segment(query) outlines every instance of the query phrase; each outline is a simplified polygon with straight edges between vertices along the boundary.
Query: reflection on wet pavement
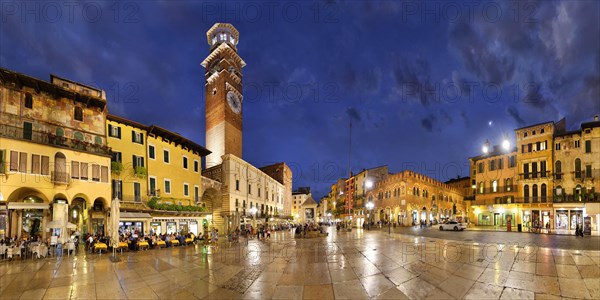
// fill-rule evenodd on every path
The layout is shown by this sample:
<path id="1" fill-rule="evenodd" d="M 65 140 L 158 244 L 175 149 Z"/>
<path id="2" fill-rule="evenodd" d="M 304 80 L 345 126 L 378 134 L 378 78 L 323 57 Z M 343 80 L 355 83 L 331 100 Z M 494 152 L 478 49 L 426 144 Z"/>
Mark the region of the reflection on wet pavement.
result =
<path id="1" fill-rule="evenodd" d="M 119 254 L 120 262 L 110 262 L 110 254 L 90 255 L 83 253 L 70 257 L 0 261 L 0 298 L 5 299 L 155 299 L 303 299 L 494 299 L 573 298 L 600 298 L 600 252 L 541 248 L 534 245 L 486 244 L 469 241 L 455 241 L 398 234 L 390 236 L 381 232 L 356 230 L 349 232 L 336 232 L 331 229 L 329 237 L 295 240 L 289 232 L 277 232 L 270 241 L 242 240 L 241 244 L 222 244 L 214 248 L 199 245 Z"/>

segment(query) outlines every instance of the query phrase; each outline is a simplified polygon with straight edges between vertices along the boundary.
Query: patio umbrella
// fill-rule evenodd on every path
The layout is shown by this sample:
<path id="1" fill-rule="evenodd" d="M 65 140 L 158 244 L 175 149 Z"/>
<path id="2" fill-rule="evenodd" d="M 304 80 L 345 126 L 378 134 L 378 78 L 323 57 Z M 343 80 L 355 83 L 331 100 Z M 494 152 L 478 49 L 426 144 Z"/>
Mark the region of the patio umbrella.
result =
<path id="1" fill-rule="evenodd" d="M 112 247 L 116 247 L 118 244 L 119 229 L 120 211 L 120 202 L 118 198 L 114 198 L 112 202 L 111 207 L 111 217 L 109 229 L 109 233 L 111 238 L 111 243 Z"/>

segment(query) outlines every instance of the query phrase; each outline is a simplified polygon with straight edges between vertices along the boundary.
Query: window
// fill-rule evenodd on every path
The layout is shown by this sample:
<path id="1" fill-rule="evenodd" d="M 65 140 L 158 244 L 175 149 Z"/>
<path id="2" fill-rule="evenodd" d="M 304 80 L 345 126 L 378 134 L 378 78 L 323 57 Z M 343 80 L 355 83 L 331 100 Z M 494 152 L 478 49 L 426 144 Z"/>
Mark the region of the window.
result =
<path id="1" fill-rule="evenodd" d="M 183 157 L 183 167 L 184 169 L 188 169 L 188 158 L 184 156 Z"/>
<path id="2" fill-rule="evenodd" d="M 100 166 L 97 164 L 92 164 L 92 180 L 98 182 L 100 181 Z"/>
<path id="3" fill-rule="evenodd" d="M 484 194 L 484 182 L 480 182 L 479 185 L 479 192 L 480 194 Z"/>
<path id="4" fill-rule="evenodd" d="M 75 179 L 79 179 L 80 163 L 76 161 L 72 161 L 71 164 L 71 178 Z"/>
<path id="5" fill-rule="evenodd" d="M 170 194 L 171 192 L 171 181 L 169 179 L 165 179 L 164 182 L 164 191 L 166 194 Z"/>
<path id="6" fill-rule="evenodd" d="M 134 170 L 136 167 L 144 167 L 144 157 L 140 156 L 133 155 L 132 158 L 133 166 Z"/>
<path id="7" fill-rule="evenodd" d="M 503 158 L 499 158 L 498 160 L 497 167 L 499 170 L 502 169 L 503 169 Z"/>
<path id="8" fill-rule="evenodd" d="M 538 188 L 537 184 L 533 184 L 532 189 L 532 195 L 534 202 L 537 202 L 538 194 Z"/>
<path id="9" fill-rule="evenodd" d="M 546 165 L 546 161 L 541 161 L 540 164 L 540 173 L 541 173 L 540 177 L 544 178 L 548 175 L 546 175 L 547 171 Z"/>
<path id="10" fill-rule="evenodd" d="M 574 148 L 580 148 L 580 141 L 578 140 L 574 142 Z"/>
<path id="11" fill-rule="evenodd" d="M 545 130 L 543 127 L 540 131 L 541 135 L 542 134 L 546 131 Z"/>
<path id="12" fill-rule="evenodd" d="M 558 180 L 562 179 L 562 166 L 561 161 L 556 161 L 555 164 L 555 178 Z"/>
<path id="13" fill-rule="evenodd" d="M 258 187 L 258 197 L 262 196 L 261 195 L 261 189 L 262 188 Z"/>
<path id="14" fill-rule="evenodd" d="M 528 135 L 529 134 L 525 131 L 523 134 L 524 137 L 527 137 Z"/>
<path id="15" fill-rule="evenodd" d="M 591 153 L 591 140 L 587 140 L 586 142 L 585 140 L 585 153 Z"/>
<path id="16" fill-rule="evenodd" d="M 108 126 L 109 130 L 108 131 L 110 137 L 119 138 L 120 140 L 121 136 L 121 128 L 118 126 L 114 126 L 110 124 Z"/>
<path id="17" fill-rule="evenodd" d="M 239 190 L 239 179 L 236 179 L 235 183 L 235 187 L 238 192 Z"/>
<path id="18" fill-rule="evenodd" d="M 478 173 L 483 173 L 483 169 L 484 169 L 483 163 L 480 162 L 478 165 Z"/>
<path id="19" fill-rule="evenodd" d="M 199 161 L 195 160 L 194 161 L 194 172 L 199 172 Z"/>
<path id="20" fill-rule="evenodd" d="M 546 150 L 547 148 L 547 141 L 543 141 L 545 142 L 538 142 L 538 150 Z"/>
<path id="21" fill-rule="evenodd" d="M 489 171 L 494 171 L 496 168 L 496 161 L 492 159 L 492 160 L 489 161 Z"/>
<path id="22" fill-rule="evenodd" d="M 533 130 L 531 135 L 536 135 L 536 132 L 537 131 Z"/>
<path id="23" fill-rule="evenodd" d="M 132 130 L 132 142 L 140 144 L 143 144 L 143 133 L 137 132 Z"/>
<path id="24" fill-rule="evenodd" d="M 586 165 L 585 177 L 587 178 L 591 178 L 592 176 L 592 165 Z"/>
<path id="25" fill-rule="evenodd" d="M 83 109 L 80 107 L 75 107 L 74 110 L 74 119 L 77 121 L 83 121 Z"/>
<path id="26" fill-rule="evenodd" d="M 31 173 L 34 174 L 41 174 L 41 162 L 40 155 L 33 154 L 32 156 L 32 160 Z"/>
<path id="27" fill-rule="evenodd" d="M 122 180 L 112 180 L 112 198 L 114 199 L 116 198 L 122 200 Z"/>
<path id="28" fill-rule="evenodd" d="M 529 188 L 528 184 L 527 186 L 526 184 L 523 189 L 524 196 L 525 202 L 529 202 L 530 193 Z"/>
<path id="29" fill-rule="evenodd" d="M 575 178 L 581 178 L 581 161 L 578 157 L 575 161 Z"/>
<path id="30" fill-rule="evenodd" d="M 156 178 L 154 177 L 149 177 L 149 194 L 153 196 L 156 196 Z"/>
<path id="31" fill-rule="evenodd" d="M 509 159 L 509 168 L 514 168 L 516 164 L 516 158 L 513 154 L 513 156 L 510 156 Z"/>
<path id="32" fill-rule="evenodd" d="M 19 172 L 26 173 L 27 171 L 27 153 L 21 152 L 19 154 Z"/>
<path id="33" fill-rule="evenodd" d="M 561 144 L 560 143 L 556 143 L 555 146 L 555 150 L 561 150 Z"/>
<path id="34" fill-rule="evenodd" d="M 524 179 L 528 179 L 529 177 L 529 165 L 528 163 L 524 163 L 523 166 Z"/>
<path id="35" fill-rule="evenodd" d="M 139 182 L 135 182 L 133 183 L 134 191 L 134 201 L 137 202 L 141 202 L 141 184 Z"/>
<path id="36" fill-rule="evenodd" d="M 512 189 L 512 180 L 509 178 L 505 180 L 505 190 L 506 192 L 510 192 Z"/>
<path id="37" fill-rule="evenodd" d="M 533 178 L 538 178 L 538 166 L 537 162 L 532 162 L 531 165 L 532 172 Z"/>
<path id="38" fill-rule="evenodd" d="M 541 185 L 540 193 L 542 202 L 546 202 L 547 198 L 547 186 L 545 183 Z"/>
<path id="39" fill-rule="evenodd" d="M 189 196 L 189 185 L 186 183 L 184 183 L 183 186 L 184 196 Z"/>
<path id="40" fill-rule="evenodd" d="M 26 93 L 25 102 L 24 106 L 26 107 L 24 108 L 28 108 L 31 109 L 33 105 L 33 101 L 32 96 L 30 93 Z"/>
<path id="41" fill-rule="evenodd" d="M 109 174 L 108 167 L 106 166 L 102 166 L 101 169 L 101 182 L 106 183 L 108 183 L 108 172 Z"/>
<path id="42" fill-rule="evenodd" d="M 49 156 L 41 156 L 41 174 L 44 175 L 48 175 L 50 174 L 49 167 Z"/>
<path id="43" fill-rule="evenodd" d="M 492 192 L 498 192 L 498 182 L 497 180 L 493 180 L 492 183 Z"/>
<path id="44" fill-rule="evenodd" d="M 248 184 L 248 194 L 252 194 L 251 184 Z"/>
<path id="45" fill-rule="evenodd" d="M 23 139 L 32 140 L 32 123 L 28 122 L 24 122 L 23 125 Z"/>
<path id="46" fill-rule="evenodd" d="M 533 146 L 532 145 L 534 144 L 530 143 L 528 145 L 527 143 L 528 152 L 532 152 Z"/>
<path id="47" fill-rule="evenodd" d="M 80 163 L 80 179 L 84 180 L 88 180 L 88 163 Z"/>
<path id="48" fill-rule="evenodd" d="M 155 159 L 155 147 L 153 145 L 149 145 L 148 150 L 148 155 L 150 159 Z"/>
<path id="49" fill-rule="evenodd" d="M 6 152 L 8 151 L 4 150 L 0 150 L 0 174 L 5 174 L 6 172 Z"/>
<path id="50" fill-rule="evenodd" d="M 169 152 L 170 151 L 166 149 L 164 150 L 163 151 L 163 157 L 164 163 L 170 163 Z"/>
<path id="51" fill-rule="evenodd" d="M 111 155 L 111 162 L 117 162 L 121 163 L 122 161 L 122 153 L 120 152 L 112 152 Z"/>

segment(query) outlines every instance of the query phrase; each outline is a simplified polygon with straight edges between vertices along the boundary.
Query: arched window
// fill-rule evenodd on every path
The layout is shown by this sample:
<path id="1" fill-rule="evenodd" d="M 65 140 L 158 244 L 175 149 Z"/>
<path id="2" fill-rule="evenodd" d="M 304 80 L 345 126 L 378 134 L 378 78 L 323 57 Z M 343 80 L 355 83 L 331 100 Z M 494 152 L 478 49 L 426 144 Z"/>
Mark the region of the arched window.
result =
<path id="1" fill-rule="evenodd" d="M 538 201 L 538 188 L 537 184 L 533 184 L 532 187 L 532 193 L 533 201 L 536 202 Z"/>
<path id="2" fill-rule="evenodd" d="M 512 182 L 511 178 L 507 178 L 509 179 L 506 179 L 505 184 L 505 190 L 506 192 L 510 192 L 512 189 Z"/>
<path id="3" fill-rule="evenodd" d="M 482 194 L 484 193 L 484 182 L 480 182 L 479 185 L 479 193 Z"/>
<path id="4" fill-rule="evenodd" d="M 497 180 L 493 180 L 492 183 L 492 191 L 494 192 L 498 192 L 498 182 Z"/>
<path id="5" fill-rule="evenodd" d="M 547 200 L 547 186 L 545 183 L 541 185 L 541 189 L 540 192 L 541 196 L 541 200 L 542 202 L 546 202 Z"/>
<path id="6" fill-rule="evenodd" d="M 576 158 L 575 161 L 575 178 L 581 178 L 581 160 L 578 158 Z"/>
<path id="7" fill-rule="evenodd" d="M 562 167 L 561 160 L 560 162 L 559 160 L 555 162 L 555 178 L 558 180 L 562 179 Z"/>
<path id="8" fill-rule="evenodd" d="M 525 202 L 528 203 L 529 201 L 530 193 L 529 189 L 529 185 L 524 185 L 523 192 Z"/>

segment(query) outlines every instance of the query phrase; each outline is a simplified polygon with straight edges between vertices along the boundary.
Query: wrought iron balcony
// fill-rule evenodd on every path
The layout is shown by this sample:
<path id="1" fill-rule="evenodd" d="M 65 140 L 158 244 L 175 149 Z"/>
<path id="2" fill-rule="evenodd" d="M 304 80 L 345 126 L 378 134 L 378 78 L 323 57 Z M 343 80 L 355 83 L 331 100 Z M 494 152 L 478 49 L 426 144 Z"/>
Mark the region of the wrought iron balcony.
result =
<path id="1" fill-rule="evenodd" d="M 36 131 L 32 130 L 28 131 L 21 127 L 12 126 L 4 124 L 0 124 L 0 136 L 14 139 L 25 140 L 40 144 L 48 145 L 70 149 L 78 151 L 90 152 L 91 153 L 103 155 L 109 155 L 110 148 L 102 144 L 91 143 L 77 139 L 73 139 L 62 136 L 58 136 L 52 133 Z"/>

